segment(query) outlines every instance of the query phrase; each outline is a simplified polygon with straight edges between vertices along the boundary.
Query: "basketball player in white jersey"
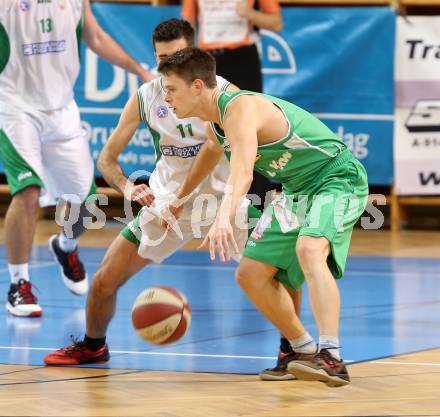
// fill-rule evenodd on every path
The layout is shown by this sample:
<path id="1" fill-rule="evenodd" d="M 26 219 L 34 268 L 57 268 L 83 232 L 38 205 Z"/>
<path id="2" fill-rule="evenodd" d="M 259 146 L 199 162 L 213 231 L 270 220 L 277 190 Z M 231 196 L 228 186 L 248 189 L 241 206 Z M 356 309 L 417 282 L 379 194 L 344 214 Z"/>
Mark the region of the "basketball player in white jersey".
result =
<path id="1" fill-rule="evenodd" d="M 79 112 L 73 97 L 73 87 L 79 73 L 80 63 L 79 56 L 81 36 L 93 51 L 108 61 L 138 75 L 144 82 L 155 78 L 134 60 L 100 27 L 92 13 L 88 0 L 2 0 L 0 8 L 0 156 L 4 166 L 12 198 L 5 220 L 5 233 L 11 283 L 6 308 L 12 314 L 18 316 L 41 316 L 42 310 L 33 294 L 29 279 L 28 262 L 37 220 L 39 197 L 41 205 L 52 204 L 64 194 L 74 194 L 82 201 L 94 191 L 93 164 L 87 139 L 80 126 Z M 68 236 L 63 232 L 50 238 L 49 247 L 60 267 L 64 283 L 74 294 L 85 294 L 88 289 L 88 280 L 82 264 L 78 259 L 77 242 L 79 236 L 84 230 L 80 220 L 73 228 L 73 234 Z"/>
<path id="2" fill-rule="evenodd" d="M 86 318 L 86 332 L 84 340 L 45 356 L 45 363 L 49 365 L 92 363 L 110 359 L 106 340 L 106 333 L 108 325 L 114 314 L 117 290 L 138 271 L 152 262 L 159 263 L 177 250 L 194 236 L 193 226 L 200 227 L 203 237 L 210 226 L 201 226 L 205 217 L 198 222 L 192 218 L 191 201 L 187 201 L 188 211 L 183 213 L 179 219 L 180 236 L 171 230 L 167 231 L 160 223 L 160 218 L 154 216 L 169 204 L 169 196 L 183 181 L 194 159 L 205 140 L 205 125 L 200 119 L 194 118 L 181 120 L 167 107 L 161 82 L 159 78 L 142 85 L 135 96 L 130 98 L 124 109 L 119 122 L 105 146 L 98 161 L 98 167 L 109 184 L 131 200 L 135 200 L 144 206 L 139 215 L 123 229 L 120 235 L 113 241 L 93 279 L 87 301 Z M 150 176 L 149 187 L 143 184 L 135 186 L 123 173 L 117 159 L 129 142 L 142 121 L 146 123 L 154 139 L 157 162 L 154 171 Z M 172 19 L 158 24 L 153 33 L 153 44 L 158 62 L 174 52 L 194 43 L 194 32 L 190 24 L 184 20 Z M 203 193 L 219 196 L 224 188 L 229 168 L 225 158 L 198 190 L 197 194 Z M 223 89 L 230 88 L 228 82 L 221 77 L 217 77 L 218 86 Z M 243 229 L 238 239 L 244 244 L 247 239 L 247 230 Z M 141 219 L 152 212 L 152 220 L 140 225 Z M 216 215 L 213 209 L 212 218 Z"/>

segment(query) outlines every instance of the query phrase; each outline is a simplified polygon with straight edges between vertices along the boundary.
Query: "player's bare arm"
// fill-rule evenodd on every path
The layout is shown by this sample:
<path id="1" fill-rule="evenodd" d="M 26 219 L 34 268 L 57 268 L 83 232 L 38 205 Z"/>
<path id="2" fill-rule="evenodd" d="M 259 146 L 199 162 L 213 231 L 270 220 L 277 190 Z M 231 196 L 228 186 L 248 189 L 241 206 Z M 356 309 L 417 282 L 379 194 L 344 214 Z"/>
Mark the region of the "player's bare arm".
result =
<path id="1" fill-rule="evenodd" d="M 230 165 L 230 172 L 224 196 L 215 221 L 201 247 L 209 245 L 211 259 L 215 259 L 215 252 L 218 251 L 220 259 L 224 261 L 231 259 L 230 245 L 238 252 L 238 247 L 233 235 L 231 222 L 235 220 L 235 216 L 240 203 L 249 190 L 253 177 L 253 169 L 257 153 L 258 143 L 257 134 L 259 123 L 257 103 L 249 96 L 241 96 L 231 103 L 225 116 L 223 127 L 226 137 L 230 145 L 231 154 Z"/>
<path id="2" fill-rule="evenodd" d="M 133 95 L 126 104 L 119 120 L 118 124 L 105 145 L 98 159 L 98 168 L 107 182 L 115 189 L 125 195 L 126 198 L 132 201 L 138 201 L 140 204 L 149 206 L 153 203 L 154 197 L 150 189 L 144 184 L 136 186 L 126 178 L 118 161 L 118 158 L 133 136 L 141 121 L 139 111 L 137 95 Z"/>
<path id="3" fill-rule="evenodd" d="M 88 47 L 101 57 L 111 63 L 137 75 L 145 82 L 147 82 L 155 78 L 153 74 L 144 68 L 124 51 L 113 39 L 113 38 L 104 31 L 97 21 L 92 12 L 89 0 L 84 0 L 84 27 L 83 38 Z"/>

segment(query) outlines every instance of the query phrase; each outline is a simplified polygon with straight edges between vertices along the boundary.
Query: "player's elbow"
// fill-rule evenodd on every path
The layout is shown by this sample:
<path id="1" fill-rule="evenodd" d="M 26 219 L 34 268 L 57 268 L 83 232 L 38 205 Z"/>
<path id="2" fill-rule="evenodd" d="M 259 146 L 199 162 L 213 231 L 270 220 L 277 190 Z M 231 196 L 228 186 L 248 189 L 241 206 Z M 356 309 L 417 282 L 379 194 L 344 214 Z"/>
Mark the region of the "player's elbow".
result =
<path id="1" fill-rule="evenodd" d="M 103 150 L 100 154 L 97 161 L 97 165 L 98 169 L 104 177 L 107 170 L 108 164 L 108 153 L 104 148 Z"/>
<path id="2" fill-rule="evenodd" d="M 101 55 L 106 47 L 107 43 L 108 35 L 99 27 L 98 27 L 88 33 L 87 36 L 84 36 L 84 40 L 88 47 L 94 52 L 98 55 Z"/>

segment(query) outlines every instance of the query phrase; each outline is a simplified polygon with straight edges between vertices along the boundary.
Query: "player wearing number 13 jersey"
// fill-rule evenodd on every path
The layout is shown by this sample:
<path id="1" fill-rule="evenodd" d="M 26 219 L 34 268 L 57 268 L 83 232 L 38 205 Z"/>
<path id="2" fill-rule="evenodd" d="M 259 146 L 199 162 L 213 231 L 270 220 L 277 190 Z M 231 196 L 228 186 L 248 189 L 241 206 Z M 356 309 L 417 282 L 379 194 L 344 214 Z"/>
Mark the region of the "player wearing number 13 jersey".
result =
<path id="1" fill-rule="evenodd" d="M 92 50 L 112 63 L 137 74 L 145 81 L 152 79 L 152 75 L 123 51 L 100 27 L 93 15 L 88 0 L 2 0 L 0 8 L 0 157 L 3 164 L 12 198 L 5 220 L 5 233 L 11 284 L 6 307 L 10 314 L 21 316 L 40 316 L 42 311 L 32 291 L 29 276 L 28 261 L 38 214 L 38 205 L 54 205 L 58 200 L 74 202 L 79 206 L 80 218 L 67 236 L 65 231 L 50 238 L 49 247 L 61 270 L 63 280 L 69 290 L 76 294 L 85 294 L 88 289 L 87 275 L 78 257 L 77 241 L 84 229 L 83 216 L 87 214 L 82 203 L 94 188 L 93 174 L 94 169 L 87 138 L 81 128 L 79 111 L 73 97 L 73 88 L 80 69 L 80 42 L 82 37 Z"/>

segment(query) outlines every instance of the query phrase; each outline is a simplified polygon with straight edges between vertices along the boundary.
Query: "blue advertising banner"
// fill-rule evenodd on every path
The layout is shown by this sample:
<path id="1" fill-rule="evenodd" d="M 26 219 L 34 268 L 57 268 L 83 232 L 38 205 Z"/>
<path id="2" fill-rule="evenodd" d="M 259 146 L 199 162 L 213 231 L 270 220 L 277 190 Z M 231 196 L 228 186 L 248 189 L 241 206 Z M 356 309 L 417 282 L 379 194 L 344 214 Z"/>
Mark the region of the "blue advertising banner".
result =
<path id="1" fill-rule="evenodd" d="M 262 49 L 265 92 L 291 101 L 316 115 L 343 138 L 357 158 L 361 160 L 368 172 L 370 184 L 387 185 L 392 184 L 392 151 L 394 100 L 393 70 L 394 62 L 395 12 L 389 7 L 338 7 L 298 8 L 283 8 L 284 30 L 279 34 L 262 31 Z"/>
<path id="2" fill-rule="evenodd" d="M 322 7 L 317 8 L 297 7 L 283 7 L 284 31 L 278 34 L 262 30 L 260 49 L 262 55 L 265 92 L 287 99 L 320 117 L 325 123 L 342 137 L 353 152 L 364 164 L 368 171 L 370 184 L 392 184 L 392 153 L 394 94 L 393 68 L 394 50 L 395 16 L 393 10 L 387 7 Z M 107 63 L 83 46 L 81 71 L 75 90 L 76 99 L 81 111 L 83 123 L 95 160 L 116 125 L 122 108 L 130 96 L 135 93 L 140 83 L 137 77 Z M 180 7 L 153 7 L 146 5 L 101 4 L 93 4 L 94 13 L 101 25 L 129 54 L 149 68 L 155 68 L 154 54 L 151 42 L 151 34 L 154 27 L 163 20 L 180 16 Z M 120 159 L 126 175 L 138 169 L 150 171 L 154 168 L 155 159 L 152 138 L 146 126 L 141 126 Z"/>

